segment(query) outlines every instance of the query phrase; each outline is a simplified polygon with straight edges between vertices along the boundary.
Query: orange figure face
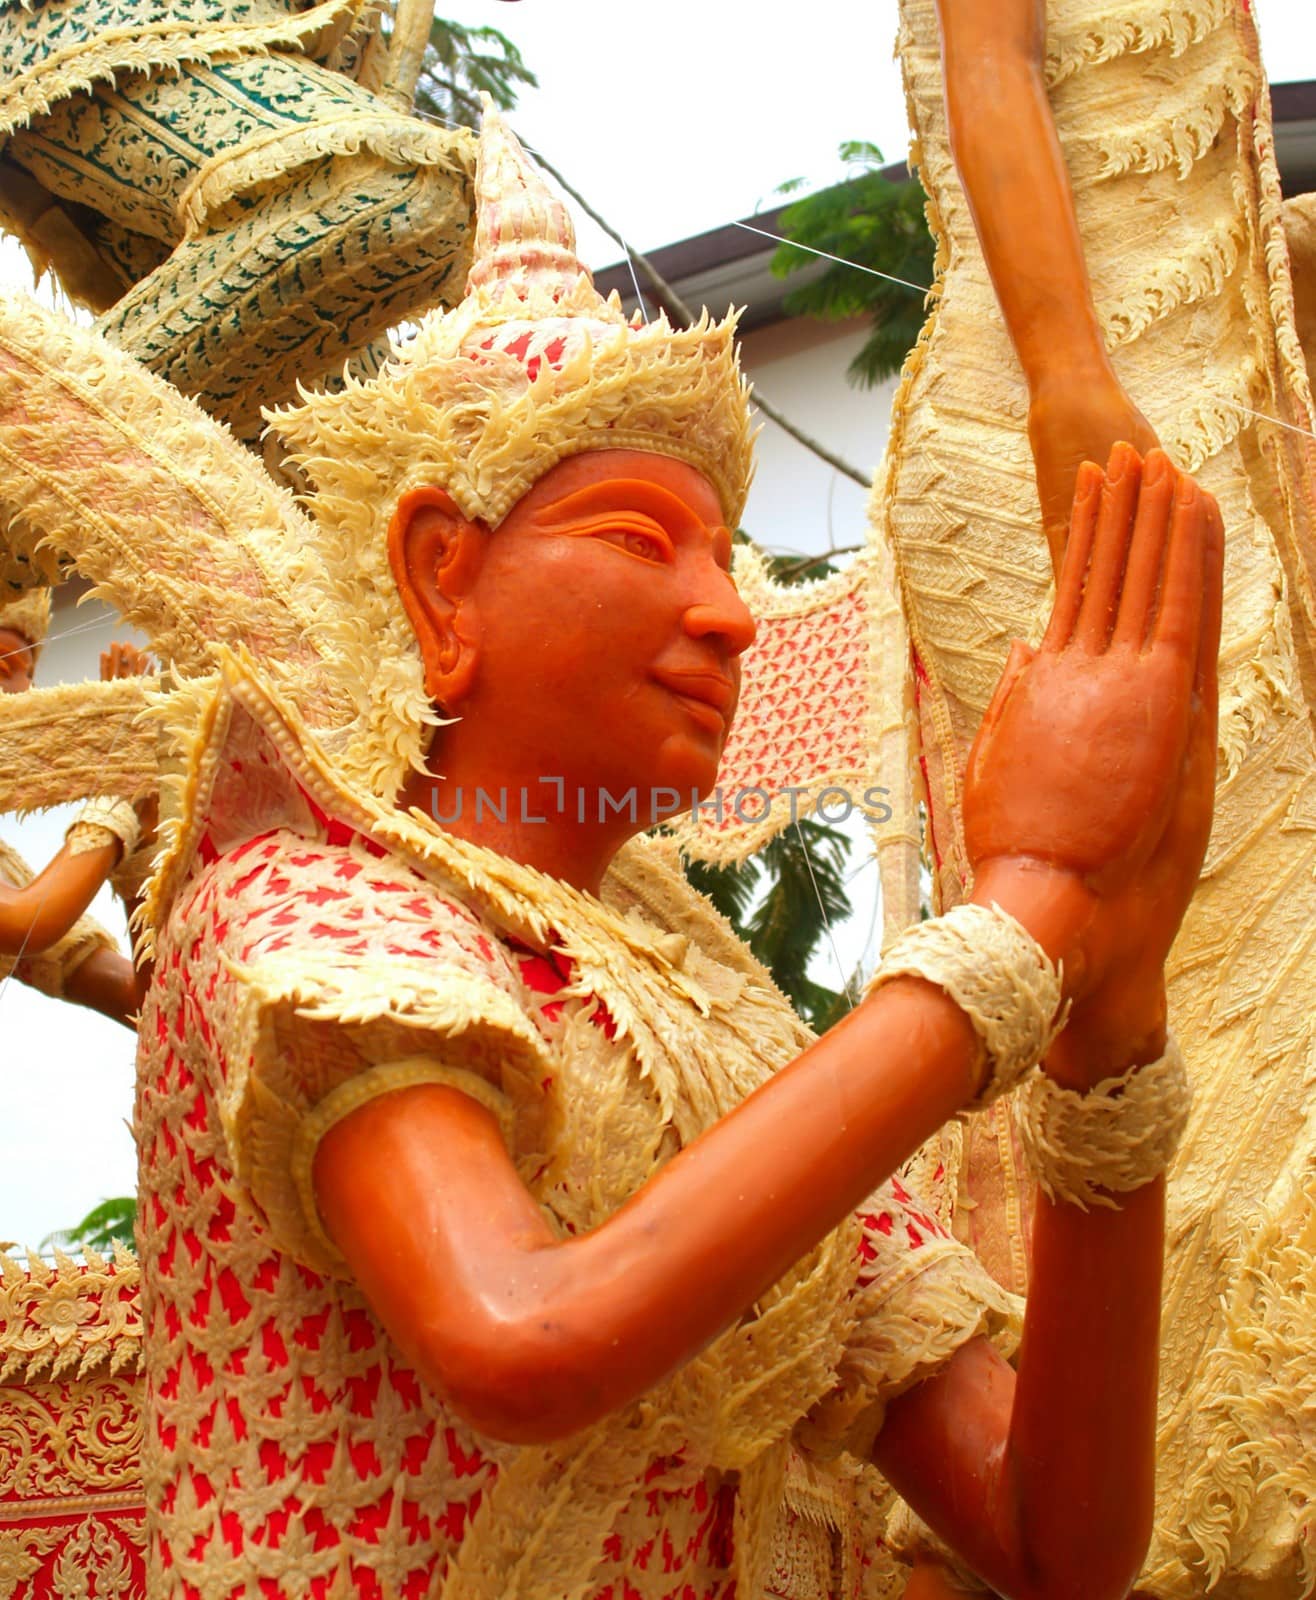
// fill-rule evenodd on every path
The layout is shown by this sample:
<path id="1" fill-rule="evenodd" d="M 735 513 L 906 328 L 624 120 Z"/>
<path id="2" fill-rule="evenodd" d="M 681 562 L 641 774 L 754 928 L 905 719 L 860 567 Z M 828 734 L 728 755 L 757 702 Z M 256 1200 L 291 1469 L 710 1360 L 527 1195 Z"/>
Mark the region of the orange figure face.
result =
<path id="1" fill-rule="evenodd" d="M 35 666 L 35 652 L 27 638 L 12 629 L 0 627 L 0 693 L 20 693 L 32 688 Z"/>
<path id="2" fill-rule="evenodd" d="M 561 778 L 571 788 L 671 787 L 686 797 L 712 789 L 739 693 L 739 657 L 753 640 L 756 625 L 730 579 L 731 538 L 712 487 L 693 466 L 635 450 L 608 450 L 572 457 L 551 470 L 521 500 L 493 533 L 460 518 L 441 491 L 419 490 L 405 498 L 394 525 L 394 565 L 398 571 L 399 536 L 407 551 L 399 579 L 425 654 L 429 692 L 444 711 L 462 722 L 438 741 L 439 766 L 453 737 L 493 743 L 487 766 L 507 783 Z"/>

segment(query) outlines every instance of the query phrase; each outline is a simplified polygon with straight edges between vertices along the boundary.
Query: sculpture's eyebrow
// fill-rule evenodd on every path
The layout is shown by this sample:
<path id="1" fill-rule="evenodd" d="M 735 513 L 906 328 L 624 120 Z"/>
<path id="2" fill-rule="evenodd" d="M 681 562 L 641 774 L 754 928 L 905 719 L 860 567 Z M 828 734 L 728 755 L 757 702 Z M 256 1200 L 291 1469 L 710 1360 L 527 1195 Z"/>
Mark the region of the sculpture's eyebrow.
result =
<path id="1" fill-rule="evenodd" d="M 574 491 L 536 510 L 532 518 L 533 524 L 543 532 L 555 531 L 581 518 L 628 510 L 647 513 L 673 532 L 694 528 L 709 528 L 702 516 L 680 496 L 646 479 L 615 478 Z"/>
<path id="2" fill-rule="evenodd" d="M 679 495 L 645 479 L 616 478 L 576 490 L 536 510 L 531 520 L 536 530 L 546 533 L 570 531 L 573 524 L 613 515 L 649 516 L 670 534 L 704 532 L 713 546 L 714 559 L 725 570 L 731 569 L 732 533 L 720 522 L 710 524 Z"/>

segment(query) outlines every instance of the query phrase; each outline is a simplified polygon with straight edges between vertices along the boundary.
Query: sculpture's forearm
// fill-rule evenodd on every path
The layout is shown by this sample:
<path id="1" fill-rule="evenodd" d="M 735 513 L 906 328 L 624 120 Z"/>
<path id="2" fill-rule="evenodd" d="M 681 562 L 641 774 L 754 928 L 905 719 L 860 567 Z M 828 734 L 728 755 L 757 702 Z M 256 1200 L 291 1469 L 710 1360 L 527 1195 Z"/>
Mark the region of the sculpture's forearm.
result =
<path id="1" fill-rule="evenodd" d="M 1120 1197 L 1118 1208 L 1088 1211 L 1038 1195 L 1025 1328 L 1017 1375 L 984 1341 L 961 1351 L 942 1373 L 894 1403 L 876 1447 L 874 1461 L 961 1558 L 999 1593 L 1021 1600 L 1067 1594 L 1090 1600 L 1123 1600 L 1136 1578 L 1150 1535 L 1153 1502 L 1159 1313 L 1164 1221 L 1164 1179 Z M 1113 1074 L 1147 1055 L 1142 1047 L 1108 1066 Z"/>
<path id="2" fill-rule="evenodd" d="M 99 947 L 77 966 L 65 982 L 63 997 L 102 1013 L 135 1032 L 138 1000 L 134 967 L 129 959 L 116 951 Z"/>
<path id="3" fill-rule="evenodd" d="M 11 955 L 38 955 L 59 941 L 85 911 L 115 865 L 121 848 L 117 840 L 73 855 L 65 845 L 40 875 L 20 889 L 0 884 L 0 953 Z"/>
<path id="4" fill-rule="evenodd" d="M 483 1432 L 523 1440 L 563 1436 L 630 1402 L 730 1325 L 809 1248 L 841 1221 L 973 1092 L 978 1042 L 963 1014 L 943 994 L 916 979 L 894 981 L 667 1165 L 612 1218 L 588 1235 L 559 1242 L 516 1175 L 491 1115 L 457 1090 L 426 1086 L 388 1095 L 359 1109 L 325 1136 L 313 1174 L 322 1219 L 384 1324 L 435 1387 Z"/>
<path id="5" fill-rule="evenodd" d="M 947 116 L 955 161 L 1009 336 L 1020 361 L 1029 392 L 1029 424 L 1045 535 L 1058 571 L 1078 470 L 1083 461 L 1104 461 L 1117 442 L 1129 442 L 1145 453 L 1156 443 L 1155 432 L 1124 390 L 1108 356 L 1094 303 L 1068 175 L 1044 81 L 1044 0 L 937 0 L 941 23 Z"/>
<path id="6" fill-rule="evenodd" d="M 1122 1600 L 1134 1583 L 1150 1538 L 1154 1495 L 1155 1433 L 1165 1185 L 1162 1177 L 1123 1198 L 1117 1209 L 1086 1212 L 1039 1195 L 1035 1217 L 1029 1297 L 1004 1477 L 1031 1572 L 1051 1575 L 1047 1593 L 1067 1592 Z"/>
<path id="7" fill-rule="evenodd" d="M 1093 303 L 1067 170 L 1056 132 L 1043 78 L 1044 0 L 937 0 L 942 32 L 942 52 L 949 131 L 956 165 L 1007 327 L 1031 389 L 1059 369 L 1072 380 L 1107 366 L 1106 355 Z"/>

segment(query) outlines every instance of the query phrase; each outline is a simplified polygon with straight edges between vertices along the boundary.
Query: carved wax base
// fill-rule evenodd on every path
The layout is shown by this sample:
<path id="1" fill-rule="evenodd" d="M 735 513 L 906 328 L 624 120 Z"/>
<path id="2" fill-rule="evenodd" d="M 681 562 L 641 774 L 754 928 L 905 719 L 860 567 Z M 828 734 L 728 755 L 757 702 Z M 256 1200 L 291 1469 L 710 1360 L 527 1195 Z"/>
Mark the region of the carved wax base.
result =
<path id="1" fill-rule="evenodd" d="M 0 1254 L 0 1600 L 139 1600 L 144 1593 L 144 1504 L 141 1474 L 142 1381 L 139 1375 L 140 1332 L 136 1262 L 124 1251 L 110 1264 L 92 1255 L 84 1266 L 62 1257 L 55 1269 L 33 1259 L 28 1270 Z"/>

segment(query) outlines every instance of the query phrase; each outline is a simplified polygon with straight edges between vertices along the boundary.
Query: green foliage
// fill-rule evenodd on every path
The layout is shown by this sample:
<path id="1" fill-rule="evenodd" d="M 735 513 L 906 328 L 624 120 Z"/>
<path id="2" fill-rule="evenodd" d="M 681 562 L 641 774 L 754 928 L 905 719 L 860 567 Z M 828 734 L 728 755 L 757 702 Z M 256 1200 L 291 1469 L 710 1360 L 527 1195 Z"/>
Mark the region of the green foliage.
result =
<path id="1" fill-rule="evenodd" d="M 899 184 L 881 176 L 882 153 L 871 143 L 856 141 L 841 145 L 840 156 L 858 170 L 849 180 L 798 200 L 781 215 L 781 228 L 793 243 L 780 245 L 771 260 L 773 274 L 783 278 L 817 263 L 817 257 L 796 246 L 801 245 L 906 281 L 899 284 L 833 261 L 815 281 L 791 290 L 783 302 L 788 313 L 834 320 L 864 317 L 873 319 L 873 331 L 850 366 L 848 376 L 855 385 L 871 388 L 899 370 L 925 319 L 924 296 L 905 284 L 928 286 L 932 283 L 935 246 L 924 215 L 925 193 L 916 178 Z M 792 180 L 778 192 L 790 193 L 801 180 Z"/>
<path id="2" fill-rule="evenodd" d="M 447 123 L 477 128 L 480 120 L 480 92 L 487 92 L 501 110 L 513 109 L 521 86 L 537 87 L 537 78 L 526 66 L 517 46 L 494 26 L 469 27 L 435 17 L 432 26 L 415 98 L 416 109 Z"/>
<path id="3" fill-rule="evenodd" d="M 829 927 L 847 917 L 851 911 L 844 878 L 849 842 L 844 834 L 811 818 L 800 818 L 741 866 L 715 867 L 692 861 L 686 864 L 687 877 L 730 921 L 804 1019 L 820 1033 L 851 1009 L 847 995 L 817 983 L 808 976 L 808 965 Z"/>
<path id="4" fill-rule="evenodd" d="M 95 1206 L 77 1223 L 67 1230 L 52 1233 L 43 1242 L 42 1249 L 54 1246 L 67 1251 L 90 1249 L 102 1255 L 110 1254 L 115 1240 L 132 1249 L 137 1208 L 135 1197 L 125 1196 L 108 1199 Z"/>

